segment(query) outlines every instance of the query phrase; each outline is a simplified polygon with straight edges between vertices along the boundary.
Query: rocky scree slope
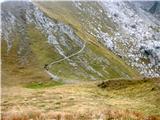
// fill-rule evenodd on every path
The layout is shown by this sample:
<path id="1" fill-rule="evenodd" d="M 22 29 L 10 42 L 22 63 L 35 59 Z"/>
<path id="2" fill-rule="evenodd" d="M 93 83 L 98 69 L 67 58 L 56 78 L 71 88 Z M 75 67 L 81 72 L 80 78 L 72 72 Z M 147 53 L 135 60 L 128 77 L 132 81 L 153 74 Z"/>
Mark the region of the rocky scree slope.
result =
<path id="1" fill-rule="evenodd" d="M 44 65 L 45 65 L 57 60 L 62 59 L 79 51 L 83 46 L 86 41 L 86 45 L 84 49 L 81 53 L 76 56 L 69 58 L 62 62 L 54 65 L 50 70 L 54 76 L 53 80 L 54 79 L 59 79 L 67 81 L 78 80 L 96 80 L 109 78 L 130 77 L 134 77 L 138 74 L 132 70 L 117 57 L 108 51 L 103 49 L 104 48 L 97 43 L 96 45 L 93 41 L 89 42 L 77 35 L 74 28 L 70 25 L 49 17 L 48 15 L 44 13 L 37 7 L 30 2 L 21 2 L 6 2 L 2 3 L 2 12 L 1 10 L 2 21 L 2 71 L 7 70 L 4 68 L 11 68 L 15 70 L 13 71 L 20 71 L 28 66 L 33 66 L 28 69 L 37 68 L 44 71 Z M 35 75 L 37 71 L 33 71 L 27 75 L 30 76 L 34 73 Z M 13 68 L 11 67 L 15 65 L 19 66 Z M 11 72 L 13 75 L 12 71 L 8 70 L 7 72 Z"/>
<path id="2" fill-rule="evenodd" d="M 159 2 L 153 2 L 155 1 L 149 2 L 145 1 L 141 2 L 116 2 L 98 1 L 100 2 L 92 1 L 88 1 L 84 2 L 80 1 L 75 1 L 73 2 L 35 2 L 44 12 L 51 16 L 59 18 L 59 19 L 64 18 L 63 22 L 64 21 L 72 25 L 76 28 L 79 27 L 80 31 L 82 27 L 84 32 L 88 33 L 93 36 L 96 37 L 97 41 L 110 50 L 126 61 L 126 63 L 130 65 L 134 68 L 137 68 L 142 75 L 154 77 L 160 76 L 160 33 L 159 10 L 160 6 Z M 68 16 L 70 16 L 70 19 L 65 19 Z M 61 11 L 61 13 L 58 12 Z"/>

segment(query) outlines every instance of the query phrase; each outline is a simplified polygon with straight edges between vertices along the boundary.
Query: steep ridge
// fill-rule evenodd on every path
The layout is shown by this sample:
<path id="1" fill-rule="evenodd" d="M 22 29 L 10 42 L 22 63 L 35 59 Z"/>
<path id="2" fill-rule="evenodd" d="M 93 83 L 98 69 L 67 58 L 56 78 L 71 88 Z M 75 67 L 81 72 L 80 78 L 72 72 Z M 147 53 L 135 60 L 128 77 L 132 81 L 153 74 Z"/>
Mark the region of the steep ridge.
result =
<path id="1" fill-rule="evenodd" d="M 160 66 L 159 68 L 160 62 L 160 40 L 159 42 L 160 34 L 160 23 L 157 16 L 159 9 L 159 1 L 156 9 L 155 14 L 153 14 L 144 8 L 150 8 L 154 6 L 154 2 L 150 2 L 153 4 L 148 5 L 148 1 L 140 2 L 112 2 L 102 1 L 98 2 L 94 1 L 79 2 L 81 1 L 67 2 L 37 2 L 36 0 L 35 4 L 37 4 L 42 11 L 43 11 L 48 15 L 59 20 L 64 22 L 70 24 L 80 32 L 84 32 L 89 34 L 95 37 L 97 41 L 110 50 L 126 61 L 126 63 L 133 67 L 133 68 L 137 68 L 142 75 L 154 77 L 160 76 Z"/>
<path id="2" fill-rule="evenodd" d="M 135 2 L 134 3 L 138 4 L 141 8 L 155 16 L 157 19 L 160 19 L 160 2 L 158 1 L 148 1 L 144 2 L 137 2 L 139 3 Z"/>
<path id="3" fill-rule="evenodd" d="M 60 63 L 56 64 L 52 67 L 50 67 L 50 73 L 60 80 L 65 80 L 69 81 L 76 80 L 102 80 L 108 78 L 116 78 L 123 77 L 127 78 L 130 77 L 134 77 L 138 75 L 135 71 L 129 68 L 122 60 L 111 53 L 98 43 L 88 35 L 83 33 L 83 37 L 76 32 L 77 30 L 71 25 L 55 19 L 51 18 L 30 2 L 21 2 L 6 2 L 2 4 L 2 48 L 3 46 L 2 53 L 2 69 L 6 76 L 9 76 L 9 74 L 15 74 L 9 69 L 15 69 L 17 76 L 21 76 L 23 70 L 23 75 L 21 79 L 26 78 L 27 76 L 31 79 L 36 78 L 35 80 L 40 78 L 43 82 L 43 76 L 47 75 L 44 71 L 45 66 L 57 60 L 66 59 Z M 81 53 L 74 56 L 73 55 L 78 52 L 82 47 L 84 51 L 80 51 Z M 84 48 L 83 44 L 86 43 Z M 38 77 L 36 74 L 38 71 Z M 69 58 L 66 56 L 71 56 Z M 3 74 L 2 77 L 3 80 Z"/>

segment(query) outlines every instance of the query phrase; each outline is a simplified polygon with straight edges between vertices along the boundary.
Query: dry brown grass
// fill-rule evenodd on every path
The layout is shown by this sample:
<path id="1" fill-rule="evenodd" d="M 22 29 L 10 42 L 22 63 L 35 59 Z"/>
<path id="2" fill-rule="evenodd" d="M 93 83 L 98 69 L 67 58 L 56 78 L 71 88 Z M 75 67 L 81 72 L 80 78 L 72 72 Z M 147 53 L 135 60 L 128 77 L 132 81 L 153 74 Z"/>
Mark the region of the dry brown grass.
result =
<path id="1" fill-rule="evenodd" d="M 26 120 L 30 119 L 35 120 L 79 120 L 107 120 L 111 119 L 122 120 L 156 120 L 160 119 L 160 102 L 159 94 L 160 90 L 159 88 L 160 82 L 158 78 L 153 80 L 149 80 L 145 81 L 141 80 L 133 81 L 123 80 L 115 81 L 117 80 L 110 81 L 106 81 L 108 88 L 103 88 L 97 87 L 99 82 L 93 82 L 95 83 L 88 82 L 75 84 L 71 84 L 45 88 L 37 89 L 32 89 L 24 88 L 19 86 L 11 87 L 7 87 L 3 86 L 2 93 L 2 114 L 3 120 Z"/>
<path id="2" fill-rule="evenodd" d="M 14 108 L 2 114 L 2 120 L 159 120 L 160 118 L 160 116 L 147 116 L 147 117 L 143 115 L 142 114 L 127 110 L 121 110 L 107 109 L 91 111 L 84 111 L 66 112 L 60 112 L 50 111 L 45 113 L 42 111 L 35 109 L 37 108 L 30 107 L 24 108 L 18 107 L 14 107 Z"/>
<path id="3" fill-rule="evenodd" d="M 2 120 L 27 120 L 31 119 L 36 120 L 44 120 L 44 115 L 38 110 L 34 108 L 29 108 L 29 107 L 27 108 L 15 107 L 13 108 L 9 111 L 6 112 L 2 114 Z"/>

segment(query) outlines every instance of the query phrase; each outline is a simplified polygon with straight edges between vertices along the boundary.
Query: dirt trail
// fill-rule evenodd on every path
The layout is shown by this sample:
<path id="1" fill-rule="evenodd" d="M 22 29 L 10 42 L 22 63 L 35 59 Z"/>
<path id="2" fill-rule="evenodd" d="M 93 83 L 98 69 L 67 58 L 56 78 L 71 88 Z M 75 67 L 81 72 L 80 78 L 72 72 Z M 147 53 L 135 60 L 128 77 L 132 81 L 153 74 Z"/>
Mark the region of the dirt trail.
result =
<path id="1" fill-rule="evenodd" d="M 48 65 L 45 69 L 45 71 L 49 76 L 55 80 L 58 80 L 58 77 L 53 74 L 49 71 L 49 68 L 53 67 L 51 66 L 53 65 L 61 62 L 74 56 L 79 54 L 84 50 L 86 46 L 86 42 L 84 42 L 83 47 L 77 52 L 65 57 L 66 58 L 59 59 L 61 60 L 54 61 L 49 64 Z"/>

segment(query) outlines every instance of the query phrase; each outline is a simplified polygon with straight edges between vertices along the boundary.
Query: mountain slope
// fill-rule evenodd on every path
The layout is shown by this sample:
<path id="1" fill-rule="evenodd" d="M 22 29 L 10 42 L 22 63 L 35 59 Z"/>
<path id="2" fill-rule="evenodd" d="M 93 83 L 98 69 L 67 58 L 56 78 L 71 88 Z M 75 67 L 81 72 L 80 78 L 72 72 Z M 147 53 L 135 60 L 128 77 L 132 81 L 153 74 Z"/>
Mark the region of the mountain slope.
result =
<path id="1" fill-rule="evenodd" d="M 156 14 L 152 14 L 146 10 L 138 10 L 142 7 L 139 3 L 133 2 L 112 3 L 94 2 L 79 2 L 75 1 L 69 2 L 38 2 L 16 1 L 2 2 L 1 18 L 2 16 L 2 46 L 1 50 L 2 60 L 2 92 L 1 105 L 2 109 L 1 116 L 1 120 L 26 120 L 31 119 L 46 120 L 51 119 L 78 120 L 109 119 L 126 120 L 130 119 L 135 120 L 145 119 L 152 120 L 156 120 L 160 119 L 160 78 L 151 78 L 141 77 L 140 73 L 146 76 L 159 76 L 158 70 L 157 57 L 159 48 L 148 43 L 147 49 L 145 43 L 141 50 L 137 49 L 139 53 L 133 52 L 145 39 L 138 40 L 141 34 L 150 36 L 155 35 L 155 41 L 159 42 L 158 39 L 159 21 L 155 18 Z M 137 19 L 145 17 L 148 22 L 142 20 L 142 24 L 135 22 Z M 136 10 L 134 17 L 128 17 Z M 141 31 L 137 30 L 132 30 L 138 27 L 139 24 Z M 130 33 L 135 31 L 136 35 L 133 37 Z M 149 25 L 153 25 L 151 30 L 148 31 Z M 124 21 L 120 18 L 121 14 L 124 18 Z M 137 62 L 137 55 L 139 58 L 140 62 Z M 148 53 L 144 58 L 143 53 Z M 133 20 L 134 25 L 129 24 Z M 135 40 L 136 46 L 132 46 Z M 112 13 L 117 9 L 116 14 Z M 151 65 L 151 69 L 146 65 Z M 126 28 L 123 27 L 127 24 Z"/>
<path id="2" fill-rule="evenodd" d="M 45 13 L 51 17 L 55 18 L 66 23 L 70 24 L 80 32 L 82 31 L 95 37 L 97 41 L 107 48 L 111 50 L 116 54 L 126 61 L 126 63 L 137 69 L 142 75 L 149 76 L 159 76 L 160 67 L 159 66 L 160 60 L 159 56 L 160 50 L 160 42 L 159 40 L 160 36 L 159 32 L 160 28 L 160 23 L 157 17 L 158 14 L 159 4 L 157 5 L 156 10 L 156 14 L 152 14 L 144 8 L 151 8 L 152 3 L 149 6 L 147 1 L 141 2 L 109 2 L 105 1 L 97 2 L 88 2 L 90 1 L 82 2 L 75 1 L 73 2 L 37 2 L 36 0 L 35 4 L 37 4 Z"/>
<path id="3" fill-rule="evenodd" d="M 138 74 L 133 70 L 128 67 L 121 59 L 117 57 L 98 43 L 94 37 L 84 33 L 81 31 L 79 32 L 69 24 L 68 25 L 64 23 L 53 18 L 52 19 L 30 2 L 6 2 L 2 4 L 2 44 L 3 48 L 2 53 L 2 70 L 4 70 L 4 74 L 14 74 L 14 72 L 9 70 L 14 68 L 14 71 L 19 72 L 21 77 L 21 71 L 25 71 L 24 73 L 28 75 L 28 77 L 35 78 L 34 74 L 39 73 L 44 73 L 38 76 L 43 79 L 43 77 L 48 75 L 44 72 L 45 68 L 44 67 L 52 62 L 59 60 L 76 53 L 83 47 L 84 43 L 86 43 L 85 47 L 83 51 L 77 55 L 67 59 L 61 62 L 50 67 L 50 71 L 54 77 L 53 79 L 65 80 L 66 82 L 70 82 L 75 80 L 79 81 L 84 80 L 102 80 L 108 78 L 117 78 L 122 77 L 126 78 L 131 77 L 136 77 Z M 34 71 L 27 74 L 26 71 Z"/>

